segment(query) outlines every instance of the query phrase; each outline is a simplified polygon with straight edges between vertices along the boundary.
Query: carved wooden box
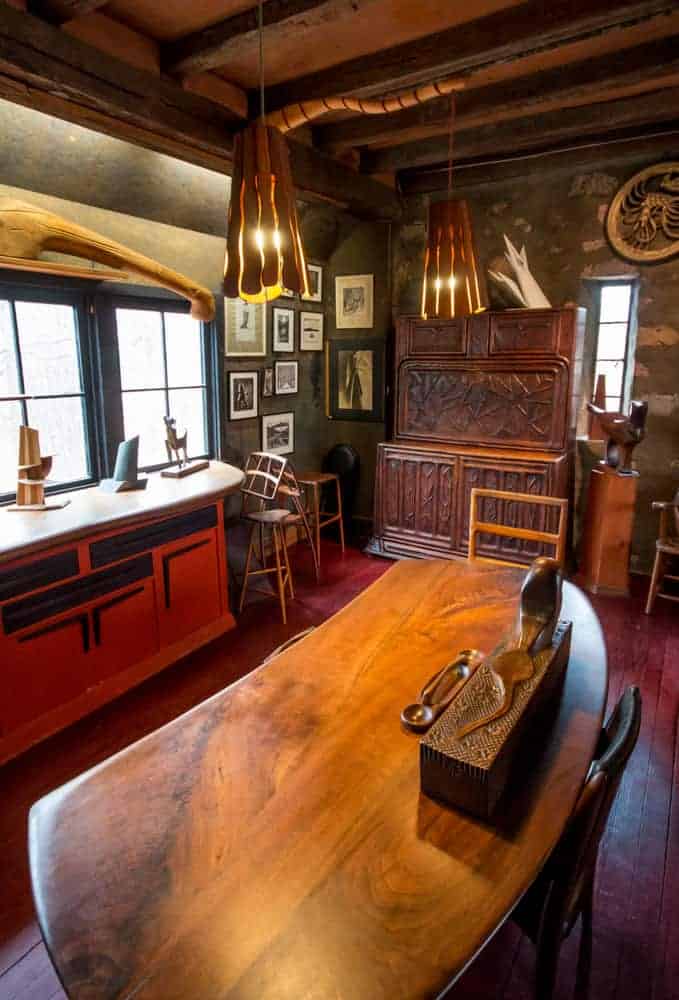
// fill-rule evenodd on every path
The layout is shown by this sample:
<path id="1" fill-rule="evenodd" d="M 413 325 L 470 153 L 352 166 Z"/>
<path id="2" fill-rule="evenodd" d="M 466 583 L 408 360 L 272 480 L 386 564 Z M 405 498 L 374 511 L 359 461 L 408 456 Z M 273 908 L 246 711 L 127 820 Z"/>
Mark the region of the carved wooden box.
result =
<path id="1" fill-rule="evenodd" d="M 522 741 L 534 735 L 531 724 L 537 713 L 546 707 L 559 693 L 570 653 L 571 622 L 558 623 L 552 645 L 534 657 L 534 672 L 532 678 L 517 685 L 512 706 L 504 716 L 470 733 L 461 740 L 457 738 L 458 730 L 463 726 L 496 710 L 502 702 L 503 688 L 486 661 L 480 666 L 420 743 L 420 765 L 421 789 L 425 794 L 484 819 L 490 818 L 511 776 L 512 762 Z"/>

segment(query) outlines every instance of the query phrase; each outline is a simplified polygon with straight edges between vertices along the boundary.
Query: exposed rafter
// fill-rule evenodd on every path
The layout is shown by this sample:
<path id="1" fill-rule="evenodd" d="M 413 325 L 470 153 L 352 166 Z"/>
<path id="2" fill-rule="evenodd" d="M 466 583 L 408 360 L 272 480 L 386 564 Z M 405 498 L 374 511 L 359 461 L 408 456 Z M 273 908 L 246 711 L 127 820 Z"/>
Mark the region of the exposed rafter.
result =
<path id="1" fill-rule="evenodd" d="M 631 95 L 679 83 L 679 37 L 673 37 L 520 78 L 458 93 L 456 100 L 456 128 L 460 130 L 499 121 L 508 120 L 564 107 L 582 106 L 602 100 Z M 447 132 L 450 119 L 450 99 L 444 98 L 375 119 L 357 117 L 314 127 L 314 142 L 320 148 L 335 152 L 346 148 L 404 142 Z"/>
<path id="2" fill-rule="evenodd" d="M 455 162 L 479 157 L 499 156 L 525 151 L 549 150 L 565 142 L 589 136 L 606 136 L 633 129 L 642 129 L 657 123 L 679 123 L 679 87 L 621 100 L 592 104 L 586 107 L 570 108 L 522 118 L 503 123 L 472 128 L 455 133 Z M 446 161 L 448 153 L 448 138 L 441 136 L 393 147 L 362 153 L 361 170 L 375 174 L 427 166 Z"/>
<path id="3" fill-rule="evenodd" d="M 61 24 L 72 19 L 92 12 L 104 6 L 109 0 L 29 0 L 28 7 L 29 12 L 54 24 Z"/>
<path id="4" fill-rule="evenodd" d="M 162 52 L 162 64 L 168 72 L 180 75 L 204 71 L 228 64 L 230 57 L 243 46 L 256 38 L 258 26 L 256 6 L 165 45 Z M 265 37 L 281 30 L 295 31 L 299 24 L 327 23 L 329 28 L 334 18 L 352 7 L 351 0 L 267 0 L 263 7 L 263 22 Z"/>
<path id="5" fill-rule="evenodd" d="M 638 0 L 612 4 L 606 0 L 574 0 L 566 4 L 552 4 L 539 0 L 530 1 L 431 35 L 348 61 L 267 89 L 267 103 L 271 110 L 293 102 L 337 94 L 355 93 L 377 87 L 382 91 L 494 65 L 498 61 L 508 62 L 650 19 L 665 14 L 676 13 L 676 3 L 669 0 Z"/>

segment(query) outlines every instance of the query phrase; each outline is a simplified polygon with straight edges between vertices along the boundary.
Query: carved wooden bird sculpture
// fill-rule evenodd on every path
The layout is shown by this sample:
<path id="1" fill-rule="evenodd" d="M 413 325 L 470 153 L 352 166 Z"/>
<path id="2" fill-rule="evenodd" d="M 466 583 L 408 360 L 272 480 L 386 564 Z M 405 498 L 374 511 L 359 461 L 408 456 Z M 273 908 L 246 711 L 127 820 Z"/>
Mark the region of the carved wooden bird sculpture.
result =
<path id="1" fill-rule="evenodd" d="M 490 668 L 502 686 L 504 700 L 495 711 L 460 728 L 456 738 L 461 739 L 478 729 L 503 716 L 511 709 L 517 684 L 532 677 L 534 670 L 534 657 L 541 651 L 551 645 L 561 609 L 563 576 L 559 563 L 552 558 L 540 557 L 534 561 L 524 581 L 521 591 L 517 632 L 514 645 L 493 656 L 489 662 Z"/>
<path id="2" fill-rule="evenodd" d="M 597 416 L 601 427 L 608 437 L 605 464 L 614 469 L 621 475 L 632 475 L 631 460 L 633 450 L 644 438 L 648 404 L 641 401 L 631 401 L 629 416 L 620 412 L 606 411 L 591 402 L 586 403 L 588 410 Z"/>

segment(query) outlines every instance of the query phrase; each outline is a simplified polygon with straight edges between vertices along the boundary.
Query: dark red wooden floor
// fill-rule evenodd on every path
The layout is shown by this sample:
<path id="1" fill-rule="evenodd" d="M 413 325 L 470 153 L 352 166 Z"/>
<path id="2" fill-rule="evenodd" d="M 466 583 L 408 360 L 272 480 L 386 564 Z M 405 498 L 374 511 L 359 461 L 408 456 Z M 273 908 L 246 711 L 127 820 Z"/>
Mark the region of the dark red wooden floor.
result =
<path id="1" fill-rule="evenodd" d="M 679 1000 L 679 765 L 677 721 L 679 698 L 679 612 L 661 602 L 651 619 L 642 614 L 642 593 L 628 600 L 598 599 L 594 601 L 604 627 L 609 651 L 611 705 L 626 684 L 638 683 L 643 695 L 643 723 L 639 743 L 627 772 L 602 845 L 596 897 L 592 1000 Z M 301 551 L 295 573 L 297 595 L 287 628 L 281 625 L 276 604 L 263 600 L 246 608 L 237 629 L 0 770 L 0 1000 L 47 1000 L 64 997 L 46 954 L 34 916 L 27 869 L 26 823 L 29 806 L 38 797 L 171 719 L 252 669 L 285 637 L 327 618 L 379 576 L 390 564 L 349 550 L 343 560 L 335 545 L 323 543 L 324 579 L 318 588 L 312 582 L 307 552 Z M 451 994 L 458 1000 L 485 998 L 528 1000 L 531 996 L 533 949 L 509 923 L 500 931 Z M 562 950 L 558 1000 L 572 997 L 578 929 Z"/>

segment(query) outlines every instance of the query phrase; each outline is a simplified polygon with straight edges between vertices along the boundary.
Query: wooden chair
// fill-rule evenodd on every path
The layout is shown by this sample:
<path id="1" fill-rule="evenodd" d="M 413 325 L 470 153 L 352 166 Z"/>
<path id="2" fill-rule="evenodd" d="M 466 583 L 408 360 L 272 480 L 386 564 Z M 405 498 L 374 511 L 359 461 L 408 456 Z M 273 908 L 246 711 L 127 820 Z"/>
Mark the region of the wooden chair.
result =
<path id="1" fill-rule="evenodd" d="M 507 491 L 500 491 L 482 488 L 472 488 L 471 493 L 469 543 L 469 558 L 505 565 L 515 565 L 519 562 L 482 556 L 477 555 L 477 535 L 484 533 L 492 534 L 504 537 L 546 543 L 555 546 L 554 557 L 563 568 L 565 556 L 568 514 L 568 499 Z M 527 503 L 545 506 L 559 511 L 559 521 L 556 533 L 505 525 L 498 522 L 487 522 L 479 519 L 480 501 L 486 498 L 499 501 Z"/>
<path id="2" fill-rule="evenodd" d="M 321 529 L 335 523 L 339 524 L 341 551 L 345 552 L 345 543 L 341 491 L 339 477 L 336 473 L 328 472 L 315 472 L 303 474 L 298 477 L 300 485 L 309 488 L 309 511 L 314 529 L 318 559 L 320 565 L 321 550 L 320 546 L 321 538 Z M 334 484 L 336 493 L 336 510 L 328 512 L 322 509 L 322 495 L 323 487 L 328 484 Z"/>
<path id="3" fill-rule="evenodd" d="M 515 909 L 512 918 L 535 944 L 537 953 L 535 983 L 535 1000 L 551 1000 L 556 982 L 560 946 L 571 931 L 580 915 L 582 922 L 575 994 L 578 1000 L 587 1000 L 591 964 L 593 895 L 598 848 L 624 769 L 637 741 L 641 720 L 641 697 L 638 687 L 629 687 L 622 696 L 601 734 L 596 756 L 567 828 L 541 873 Z"/>
<path id="4" fill-rule="evenodd" d="M 663 592 L 661 588 L 664 579 L 679 581 L 679 575 L 666 572 L 666 562 L 673 557 L 679 559 L 679 490 L 673 500 L 666 502 L 652 502 L 652 509 L 660 511 L 660 517 L 659 536 L 656 542 L 656 552 L 647 601 L 645 609 L 646 614 L 651 614 L 656 597 L 679 602 L 679 596 Z M 674 512 L 674 517 L 670 520 L 670 511 Z M 673 522 L 674 526 L 674 533 L 669 525 Z"/>
<path id="5" fill-rule="evenodd" d="M 250 578 L 275 574 L 283 622 L 287 624 L 286 594 L 289 589 L 290 597 L 294 599 L 294 589 L 286 540 L 286 528 L 291 525 L 301 525 L 311 547 L 317 580 L 319 579 L 319 566 L 313 538 L 302 500 L 302 495 L 293 470 L 286 458 L 265 452 L 253 452 L 248 458 L 244 472 L 245 480 L 241 488 L 243 503 L 242 517 L 252 523 L 238 611 L 242 611 Z M 260 569 L 250 569 L 257 533 L 259 537 Z M 267 528 L 270 532 L 274 565 L 268 566 L 265 539 Z M 267 504 L 278 502 L 281 498 L 291 503 L 293 510 L 287 507 L 268 507 Z M 248 505 L 252 500 L 256 501 L 256 509 L 248 509 Z"/>

